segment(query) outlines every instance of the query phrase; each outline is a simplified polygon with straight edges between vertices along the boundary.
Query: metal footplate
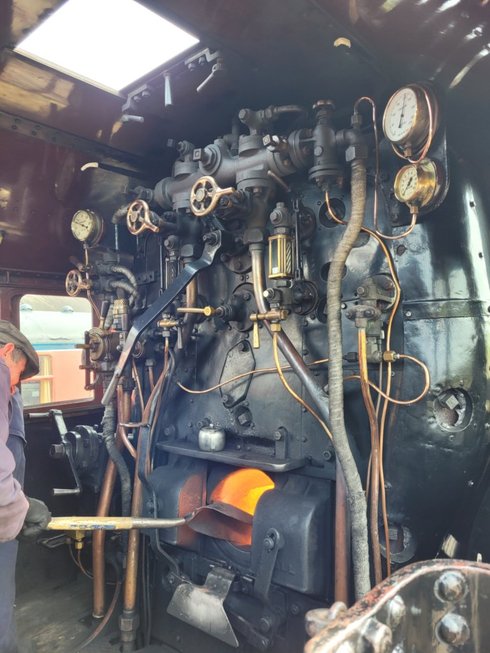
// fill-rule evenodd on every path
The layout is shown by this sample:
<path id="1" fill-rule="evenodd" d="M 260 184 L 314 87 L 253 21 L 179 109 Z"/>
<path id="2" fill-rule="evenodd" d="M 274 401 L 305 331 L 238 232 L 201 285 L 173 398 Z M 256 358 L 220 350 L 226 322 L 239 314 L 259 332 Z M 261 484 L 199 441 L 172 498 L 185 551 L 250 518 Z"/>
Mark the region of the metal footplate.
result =
<path id="1" fill-rule="evenodd" d="M 186 581 L 176 588 L 167 610 L 169 614 L 210 635 L 224 642 L 233 647 L 237 648 L 239 643 L 224 608 L 223 604 L 230 590 L 236 574 L 226 569 L 217 567 L 210 571 L 203 586 L 198 586 Z"/>

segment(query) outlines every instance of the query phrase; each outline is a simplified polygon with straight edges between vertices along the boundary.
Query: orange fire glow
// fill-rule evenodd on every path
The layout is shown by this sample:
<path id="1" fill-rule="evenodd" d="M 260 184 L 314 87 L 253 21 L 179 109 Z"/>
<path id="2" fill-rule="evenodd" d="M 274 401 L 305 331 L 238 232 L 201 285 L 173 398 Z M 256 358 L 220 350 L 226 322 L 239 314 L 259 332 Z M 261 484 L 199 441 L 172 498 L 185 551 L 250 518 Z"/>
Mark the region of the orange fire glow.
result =
<path id="1" fill-rule="evenodd" d="M 250 515 L 254 515 L 258 501 L 263 494 L 268 490 L 274 489 L 275 485 L 271 478 L 261 470 L 253 469 L 240 469 L 228 475 L 220 481 L 211 494 L 211 502 L 219 502 L 228 504 L 237 508 Z"/>

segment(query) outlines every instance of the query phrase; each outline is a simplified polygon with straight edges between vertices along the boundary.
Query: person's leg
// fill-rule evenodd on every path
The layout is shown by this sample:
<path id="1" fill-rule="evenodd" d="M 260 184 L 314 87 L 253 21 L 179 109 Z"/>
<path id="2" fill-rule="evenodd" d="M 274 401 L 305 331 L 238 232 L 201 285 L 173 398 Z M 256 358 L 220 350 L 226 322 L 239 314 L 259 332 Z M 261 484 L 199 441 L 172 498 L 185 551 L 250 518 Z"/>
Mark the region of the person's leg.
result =
<path id="1" fill-rule="evenodd" d="M 17 555 L 18 543 L 15 539 L 14 541 L 0 543 L 0 653 L 17 653 L 16 634 L 14 610 L 15 596 L 15 568 Z"/>

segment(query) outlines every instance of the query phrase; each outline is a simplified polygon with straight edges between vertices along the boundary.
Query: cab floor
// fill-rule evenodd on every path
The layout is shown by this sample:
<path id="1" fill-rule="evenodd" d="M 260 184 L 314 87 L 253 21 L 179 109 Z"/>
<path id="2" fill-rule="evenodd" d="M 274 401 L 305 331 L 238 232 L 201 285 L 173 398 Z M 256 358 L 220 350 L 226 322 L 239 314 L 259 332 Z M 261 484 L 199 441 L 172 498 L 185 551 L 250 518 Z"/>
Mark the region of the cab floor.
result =
<path id="1" fill-rule="evenodd" d="M 92 618 L 90 613 L 91 599 L 91 588 L 89 579 L 81 577 L 64 583 L 45 586 L 41 589 L 36 587 L 19 597 L 16 610 L 19 648 L 19 653 L 76 653 L 84 640 L 88 637 L 97 624 Z M 87 653 L 119 653 L 118 634 L 112 627 L 112 633 L 104 635 L 82 650 Z"/>
<path id="2" fill-rule="evenodd" d="M 19 653 L 77 653 L 79 647 L 99 623 L 91 617 L 92 597 L 92 588 L 90 579 L 84 576 L 71 560 L 66 546 L 51 550 L 28 543 L 20 546 L 16 573 L 17 577 L 17 590 L 16 615 Z M 108 624 L 101 637 L 83 649 L 83 653 L 119 653 L 119 647 L 117 627 L 117 616 L 119 612 L 116 608 L 114 620 Z M 108 586 L 107 593 L 109 602 L 113 588 Z"/>

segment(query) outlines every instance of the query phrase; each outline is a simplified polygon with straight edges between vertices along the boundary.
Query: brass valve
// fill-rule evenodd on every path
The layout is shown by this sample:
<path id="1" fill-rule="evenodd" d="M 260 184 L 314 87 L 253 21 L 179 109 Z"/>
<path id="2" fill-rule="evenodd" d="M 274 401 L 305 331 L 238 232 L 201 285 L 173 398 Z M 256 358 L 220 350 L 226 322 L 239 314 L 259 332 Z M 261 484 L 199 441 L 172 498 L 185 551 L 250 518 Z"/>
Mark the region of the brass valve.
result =
<path id="1" fill-rule="evenodd" d="M 67 274 L 65 281 L 65 289 L 67 293 L 70 297 L 76 297 L 83 291 L 91 290 L 91 283 L 86 277 L 85 280 L 81 271 L 77 269 L 71 269 Z"/>
<path id="2" fill-rule="evenodd" d="M 272 309 L 264 313 L 253 313 L 249 316 L 253 324 L 253 333 L 252 342 L 253 348 L 260 349 L 260 344 L 259 323 L 263 321 L 270 321 L 270 327 L 272 332 L 281 332 L 281 326 L 279 322 L 286 319 L 289 313 L 289 311 L 285 309 Z"/>
<path id="3" fill-rule="evenodd" d="M 190 199 L 190 207 L 194 215 L 201 217 L 210 214 L 216 207 L 221 197 L 235 193 L 235 189 L 231 187 L 223 189 L 219 187 L 213 177 L 209 176 L 203 176 L 195 182 L 191 190 Z"/>
<path id="4" fill-rule="evenodd" d="M 157 233 L 160 231 L 159 226 L 152 221 L 152 212 L 147 202 L 141 199 L 137 199 L 131 203 L 127 210 L 126 219 L 127 228 L 131 234 L 137 236 L 147 230 Z"/>

